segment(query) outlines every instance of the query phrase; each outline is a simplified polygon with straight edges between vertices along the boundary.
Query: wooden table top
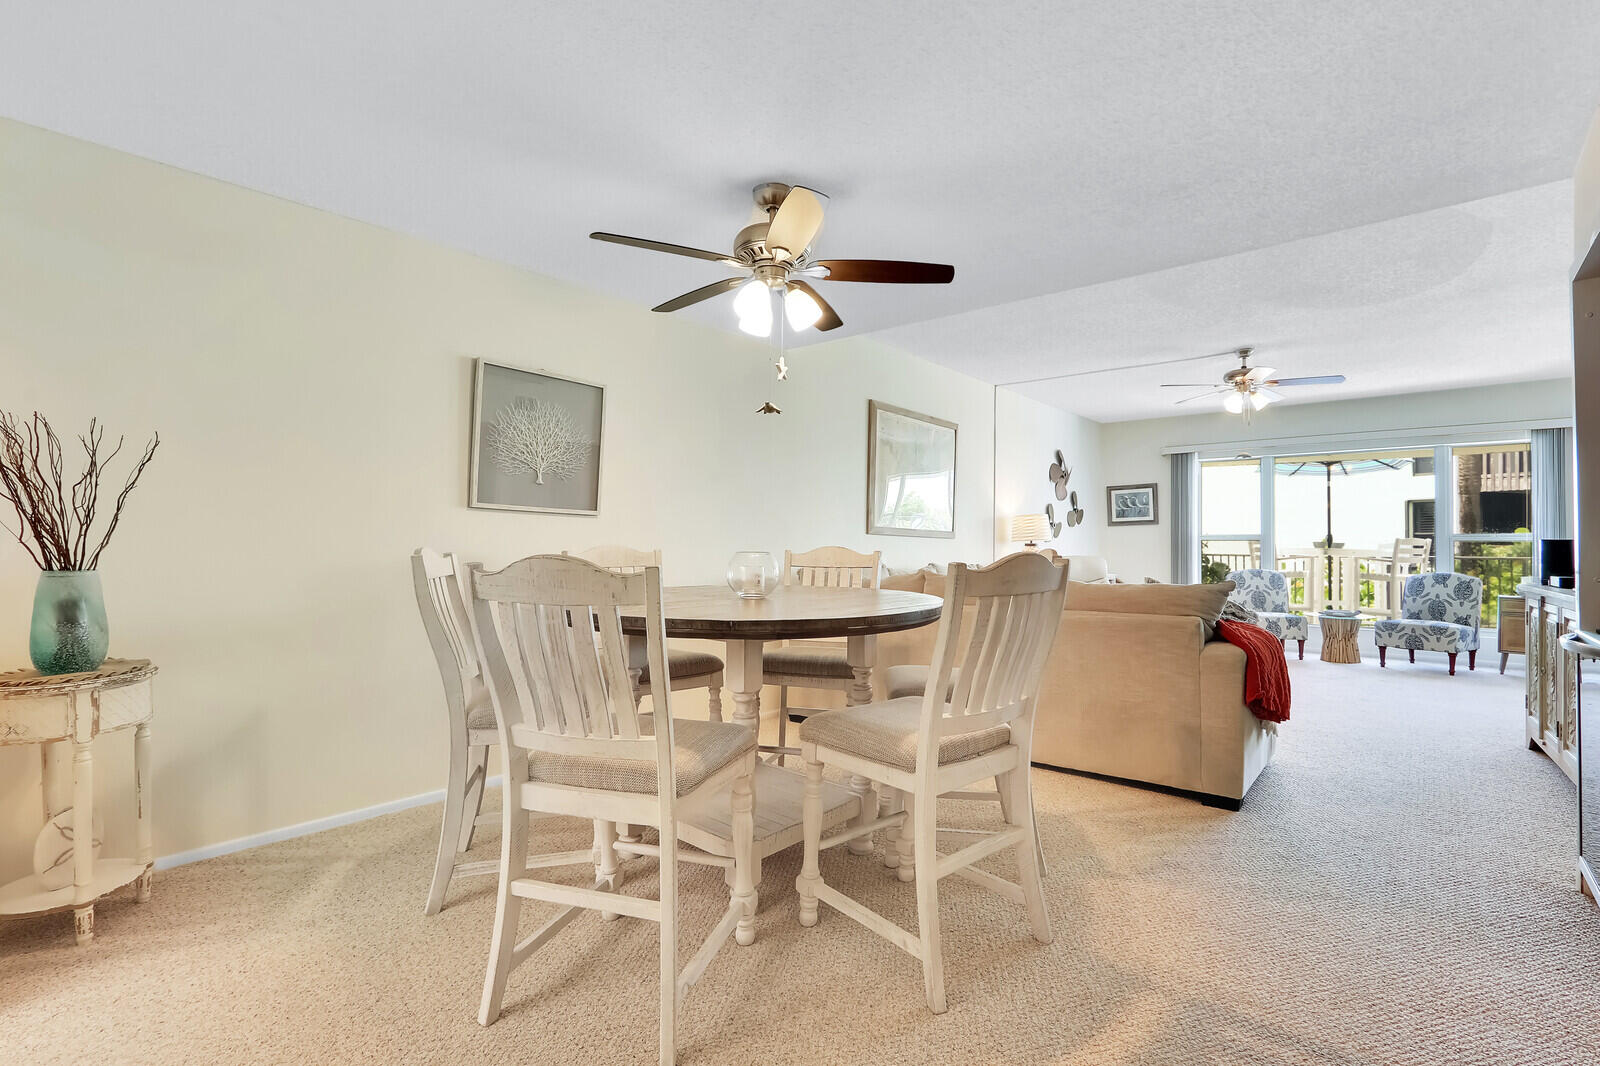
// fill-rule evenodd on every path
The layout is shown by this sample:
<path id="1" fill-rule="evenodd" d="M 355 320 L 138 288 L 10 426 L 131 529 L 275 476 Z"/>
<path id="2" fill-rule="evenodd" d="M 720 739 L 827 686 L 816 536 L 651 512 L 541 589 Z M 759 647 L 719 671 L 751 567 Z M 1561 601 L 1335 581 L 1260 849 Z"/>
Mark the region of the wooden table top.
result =
<path id="1" fill-rule="evenodd" d="M 667 635 L 686 638 L 771 640 L 870 635 L 915 628 L 937 620 L 942 612 L 942 599 L 910 591 L 792 586 L 778 588 L 763 599 L 742 599 L 726 586 L 670 586 L 662 591 Z M 623 611 L 621 621 L 624 632 L 636 634 L 645 632 L 643 610 Z"/>

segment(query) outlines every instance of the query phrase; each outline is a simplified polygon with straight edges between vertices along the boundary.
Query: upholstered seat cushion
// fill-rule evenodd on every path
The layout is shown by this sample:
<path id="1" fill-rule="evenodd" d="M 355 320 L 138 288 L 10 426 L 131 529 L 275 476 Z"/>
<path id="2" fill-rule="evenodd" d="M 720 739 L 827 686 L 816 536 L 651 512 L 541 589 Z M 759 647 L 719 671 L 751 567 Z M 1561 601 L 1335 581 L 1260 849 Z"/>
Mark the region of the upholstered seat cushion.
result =
<path id="1" fill-rule="evenodd" d="M 491 699 L 486 687 L 474 681 L 474 691 L 466 708 L 467 727 L 472 730 L 496 730 L 496 721 Z"/>
<path id="2" fill-rule="evenodd" d="M 909 771 L 916 769 L 917 735 L 923 701 L 916 696 L 820 713 L 808 717 L 800 726 L 800 741 Z M 940 738 L 939 761 L 941 765 L 973 758 L 1010 743 L 1010 729 L 1005 725 L 967 733 L 953 734 Z"/>
<path id="3" fill-rule="evenodd" d="M 924 695 L 930 670 L 928 666 L 914 665 L 895 665 L 888 668 L 885 673 L 885 689 L 888 699 L 892 700 L 907 697 L 920 697 Z M 960 675 L 960 667 L 951 669 L 950 688 L 946 693 L 947 701 Z"/>
<path id="4" fill-rule="evenodd" d="M 774 649 L 765 653 L 763 659 L 763 669 L 769 681 L 775 676 L 792 676 L 825 679 L 852 680 L 853 673 L 842 648 L 836 652 L 825 649 L 811 649 L 790 647 Z"/>
<path id="5" fill-rule="evenodd" d="M 674 678 L 696 677 L 724 671 L 724 661 L 714 654 L 706 652 L 668 649 L 667 666 L 669 675 Z M 650 680 L 650 671 L 647 664 L 642 671 L 639 680 L 641 684 L 648 684 Z"/>
<path id="6" fill-rule="evenodd" d="M 529 752 L 529 780 L 538 782 L 633 793 L 655 794 L 657 789 L 657 769 L 655 760 L 542 752 Z M 718 771 L 756 747 L 756 733 L 742 725 L 684 719 L 673 719 L 674 769 L 678 796 L 692 791 Z M 641 726 L 646 728 L 651 716 L 641 716 Z"/>
<path id="7" fill-rule="evenodd" d="M 1450 622 L 1421 619 L 1378 619 L 1374 624 L 1375 646 L 1450 653 L 1458 653 L 1475 650 L 1472 642 L 1473 632 L 1471 627 Z"/>
<path id="8" fill-rule="evenodd" d="M 1305 616 L 1293 613 L 1262 611 L 1257 613 L 1258 620 L 1257 624 L 1281 640 L 1308 640 L 1309 630 L 1308 621 Z"/>

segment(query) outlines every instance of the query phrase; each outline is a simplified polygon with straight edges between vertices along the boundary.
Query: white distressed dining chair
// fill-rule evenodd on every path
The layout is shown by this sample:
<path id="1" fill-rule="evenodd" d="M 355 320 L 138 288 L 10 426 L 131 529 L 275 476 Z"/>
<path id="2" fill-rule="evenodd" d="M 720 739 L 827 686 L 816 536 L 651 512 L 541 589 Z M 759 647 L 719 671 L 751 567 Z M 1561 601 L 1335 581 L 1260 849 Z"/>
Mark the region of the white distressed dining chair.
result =
<path id="1" fill-rule="evenodd" d="M 668 672 L 672 691 L 706 688 L 710 720 L 723 721 L 720 694 L 723 686 L 725 665 L 721 657 L 709 652 L 669 648 L 667 654 Z M 622 546 L 607 545 L 594 547 L 582 552 L 562 552 L 588 561 L 616 573 L 641 573 L 648 566 L 661 567 L 661 551 L 657 549 L 648 551 Z M 641 699 L 650 694 L 653 680 L 647 662 L 630 668 L 629 675 L 634 683 L 636 698 Z"/>
<path id="2" fill-rule="evenodd" d="M 463 861 L 461 855 L 470 849 L 475 825 L 497 822 L 497 816 L 480 814 L 486 779 L 489 746 L 498 742 L 491 699 L 483 679 L 465 597 L 465 571 L 454 556 L 419 547 L 411 556 L 414 590 L 422 621 L 443 682 L 449 743 L 449 758 L 443 820 L 434 868 L 424 912 L 431 915 L 440 911 L 452 877 L 489 875 L 498 871 L 498 863 L 490 860 Z"/>
<path id="3" fill-rule="evenodd" d="M 799 736 L 806 777 L 803 802 L 804 860 L 796 882 L 801 926 L 817 924 L 819 903 L 826 903 L 921 960 L 926 1000 L 934 1014 L 945 1012 L 938 881 L 948 875 L 960 876 L 1025 906 L 1035 940 L 1049 944 L 1051 935 L 1035 845 L 1029 778 L 1032 730 L 1040 676 L 1055 639 L 1066 590 L 1065 570 L 1033 553 L 1023 551 L 979 570 L 951 564 L 931 674 L 923 695 L 815 714 L 800 725 Z M 918 930 L 915 935 L 823 882 L 817 861 L 821 850 L 891 826 L 900 830 L 886 837 L 899 854 L 898 878 L 916 883 Z M 938 852 L 938 798 L 987 778 L 996 778 L 1007 800 L 1002 809 L 1003 828 L 949 854 Z M 823 839 L 821 785 L 824 766 L 863 776 L 889 790 L 888 814 Z M 1013 853 L 1020 873 L 1016 883 L 972 865 L 1006 849 Z M 963 633 L 962 610 L 970 600 L 977 609 L 970 633 Z"/>
<path id="4" fill-rule="evenodd" d="M 781 647 L 763 652 L 763 682 L 779 687 L 777 763 L 782 766 L 786 755 L 797 753 L 786 745 L 789 721 L 799 722 L 822 709 L 790 705 L 789 687 L 850 692 L 852 688 L 865 689 L 871 680 L 857 677 L 848 661 L 845 642 L 815 640 L 811 641 L 787 641 Z M 879 584 L 882 552 L 860 553 L 837 545 L 799 553 L 786 550 L 782 575 L 784 586 L 876 589 Z"/>
<path id="5" fill-rule="evenodd" d="M 753 778 L 756 760 L 755 735 L 740 724 L 673 720 L 670 689 L 659 693 L 659 713 L 642 716 L 633 697 L 621 624 L 621 609 L 644 604 L 648 661 L 658 678 L 666 675 L 666 643 L 659 568 L 623 576 L 568 555 L 530 556 L 492 574 L 475 567 L 471 574 L 473 628 L 489 684 L 507 780 L 518 784 L 506 791 L 496 912 L 479 1018 L 487 1026 L 498 1018 L 509 974 L 571 921 L 580 909 L 656 921 L 659 926 L 659 1055 L 663 1066 L 674 1062 L 678 1008 L 683 996 L 731 934 L 741 943 L 753 942 L 757 898 L 753 880 Z M 733 869 L 729 907 L 703 944 L 680 972 L 677 961 L 679 859 Z M 596 848 L 534 856 L 527 855 L 527 811 L 593 819 Z M 732 858 L 679 847 L 679 821 L 690 815 L 728 810 Z M 659 857 L 659 899 L 623 895 L 618 853 Z M 518 922 L 523 899 L 545 900 L 562 908 L 538 930 L 518 941 Z M 596 875 L 592 889 L 531 877 L 532 869 L 592 864 Z M 659 844 L 616 841 L 617 822 L 657 827 Z"/>

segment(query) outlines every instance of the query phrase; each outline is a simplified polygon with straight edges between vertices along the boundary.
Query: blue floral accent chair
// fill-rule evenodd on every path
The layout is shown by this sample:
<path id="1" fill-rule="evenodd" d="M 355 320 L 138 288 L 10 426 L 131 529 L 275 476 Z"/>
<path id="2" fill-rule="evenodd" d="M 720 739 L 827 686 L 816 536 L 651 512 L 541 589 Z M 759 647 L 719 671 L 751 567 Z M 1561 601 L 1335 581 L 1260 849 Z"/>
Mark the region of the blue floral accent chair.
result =
<path id="1" fill-rule="evenodd" d="M 1450 675 L 1454 675 L 1458 653 L 1467 652 L 1470 670 L 1475 668 L 1475 657 L 1480 644 L 1480 613 L 1483 585 L 1479 578 L 1458 573 L 1434 572 L 1407 577 L 1403 589 L 1400 619 L 1377 619 L 1374 625 L 1375 643 L 1379 652 L 1380 666 L 1385 666 L 1387 648 L 1402 648 L 1408 651 L 1410 661 L 1414 663 L 1417 650 L 1442 652 L 1448 654 Z"/>
<path id="2" fill-rule="evenodd" d="M 1299 658 L 1304 659 L 1305 644 L 1309 629 L 1307 620 L 1303 615 L 1290 612 L 1288 579 L 1283 572 L 1273 569 L 1245 569 L 1228 572 L 1226 579 L 1235 583 L 1235 588 L 1228 600 L 1239 604 L 1255 613 L 1259 620 L 1257 624 L 1284 642 L 1292 639 L 1297 641 Z"/>

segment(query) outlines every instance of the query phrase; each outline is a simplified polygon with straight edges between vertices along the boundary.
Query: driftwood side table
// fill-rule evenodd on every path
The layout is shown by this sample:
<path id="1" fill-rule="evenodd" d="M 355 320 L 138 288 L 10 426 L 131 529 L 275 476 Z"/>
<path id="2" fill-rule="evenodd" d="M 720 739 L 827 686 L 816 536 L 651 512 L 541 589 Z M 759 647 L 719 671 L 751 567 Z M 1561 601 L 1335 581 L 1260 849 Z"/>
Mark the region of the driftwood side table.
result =
<path id="1" fill-rule="evenodd" d="M 73 884 L 57 889 L 46 889 L 33 874 L 0 887 L 0 917 L 16 917 L 73 911 L 77 944 L 86 944 L 93 938 L 94 902 L 116 889 L 135 883 L 138 902 L 150 899 L 152 863 L 150 796 L 150 722 L 153 712 L 150 682 L 158 670 L 147 660 L 108 659 L 93 672 L 46 676 L 30 670 L 0 674 L 0 745 L 41 744 L 45 822 L 72 807 Z M 133 727 L 134 733 L 137 854 L 134 858 L 95 858 L 93 851 L 93 777 L 92 742 L 98 734 Z"/>
<path id="2" fill-rule="evenodd" d="M 1317 613 L 1318 624 L 1321 631 L 1321 647 L 1320 658 L 1326 662 L 1347 664 L 1362 662 L 1358 641 L 1362 618 L 1357 611 L 1332 611 L 1324 610 Z"/>

